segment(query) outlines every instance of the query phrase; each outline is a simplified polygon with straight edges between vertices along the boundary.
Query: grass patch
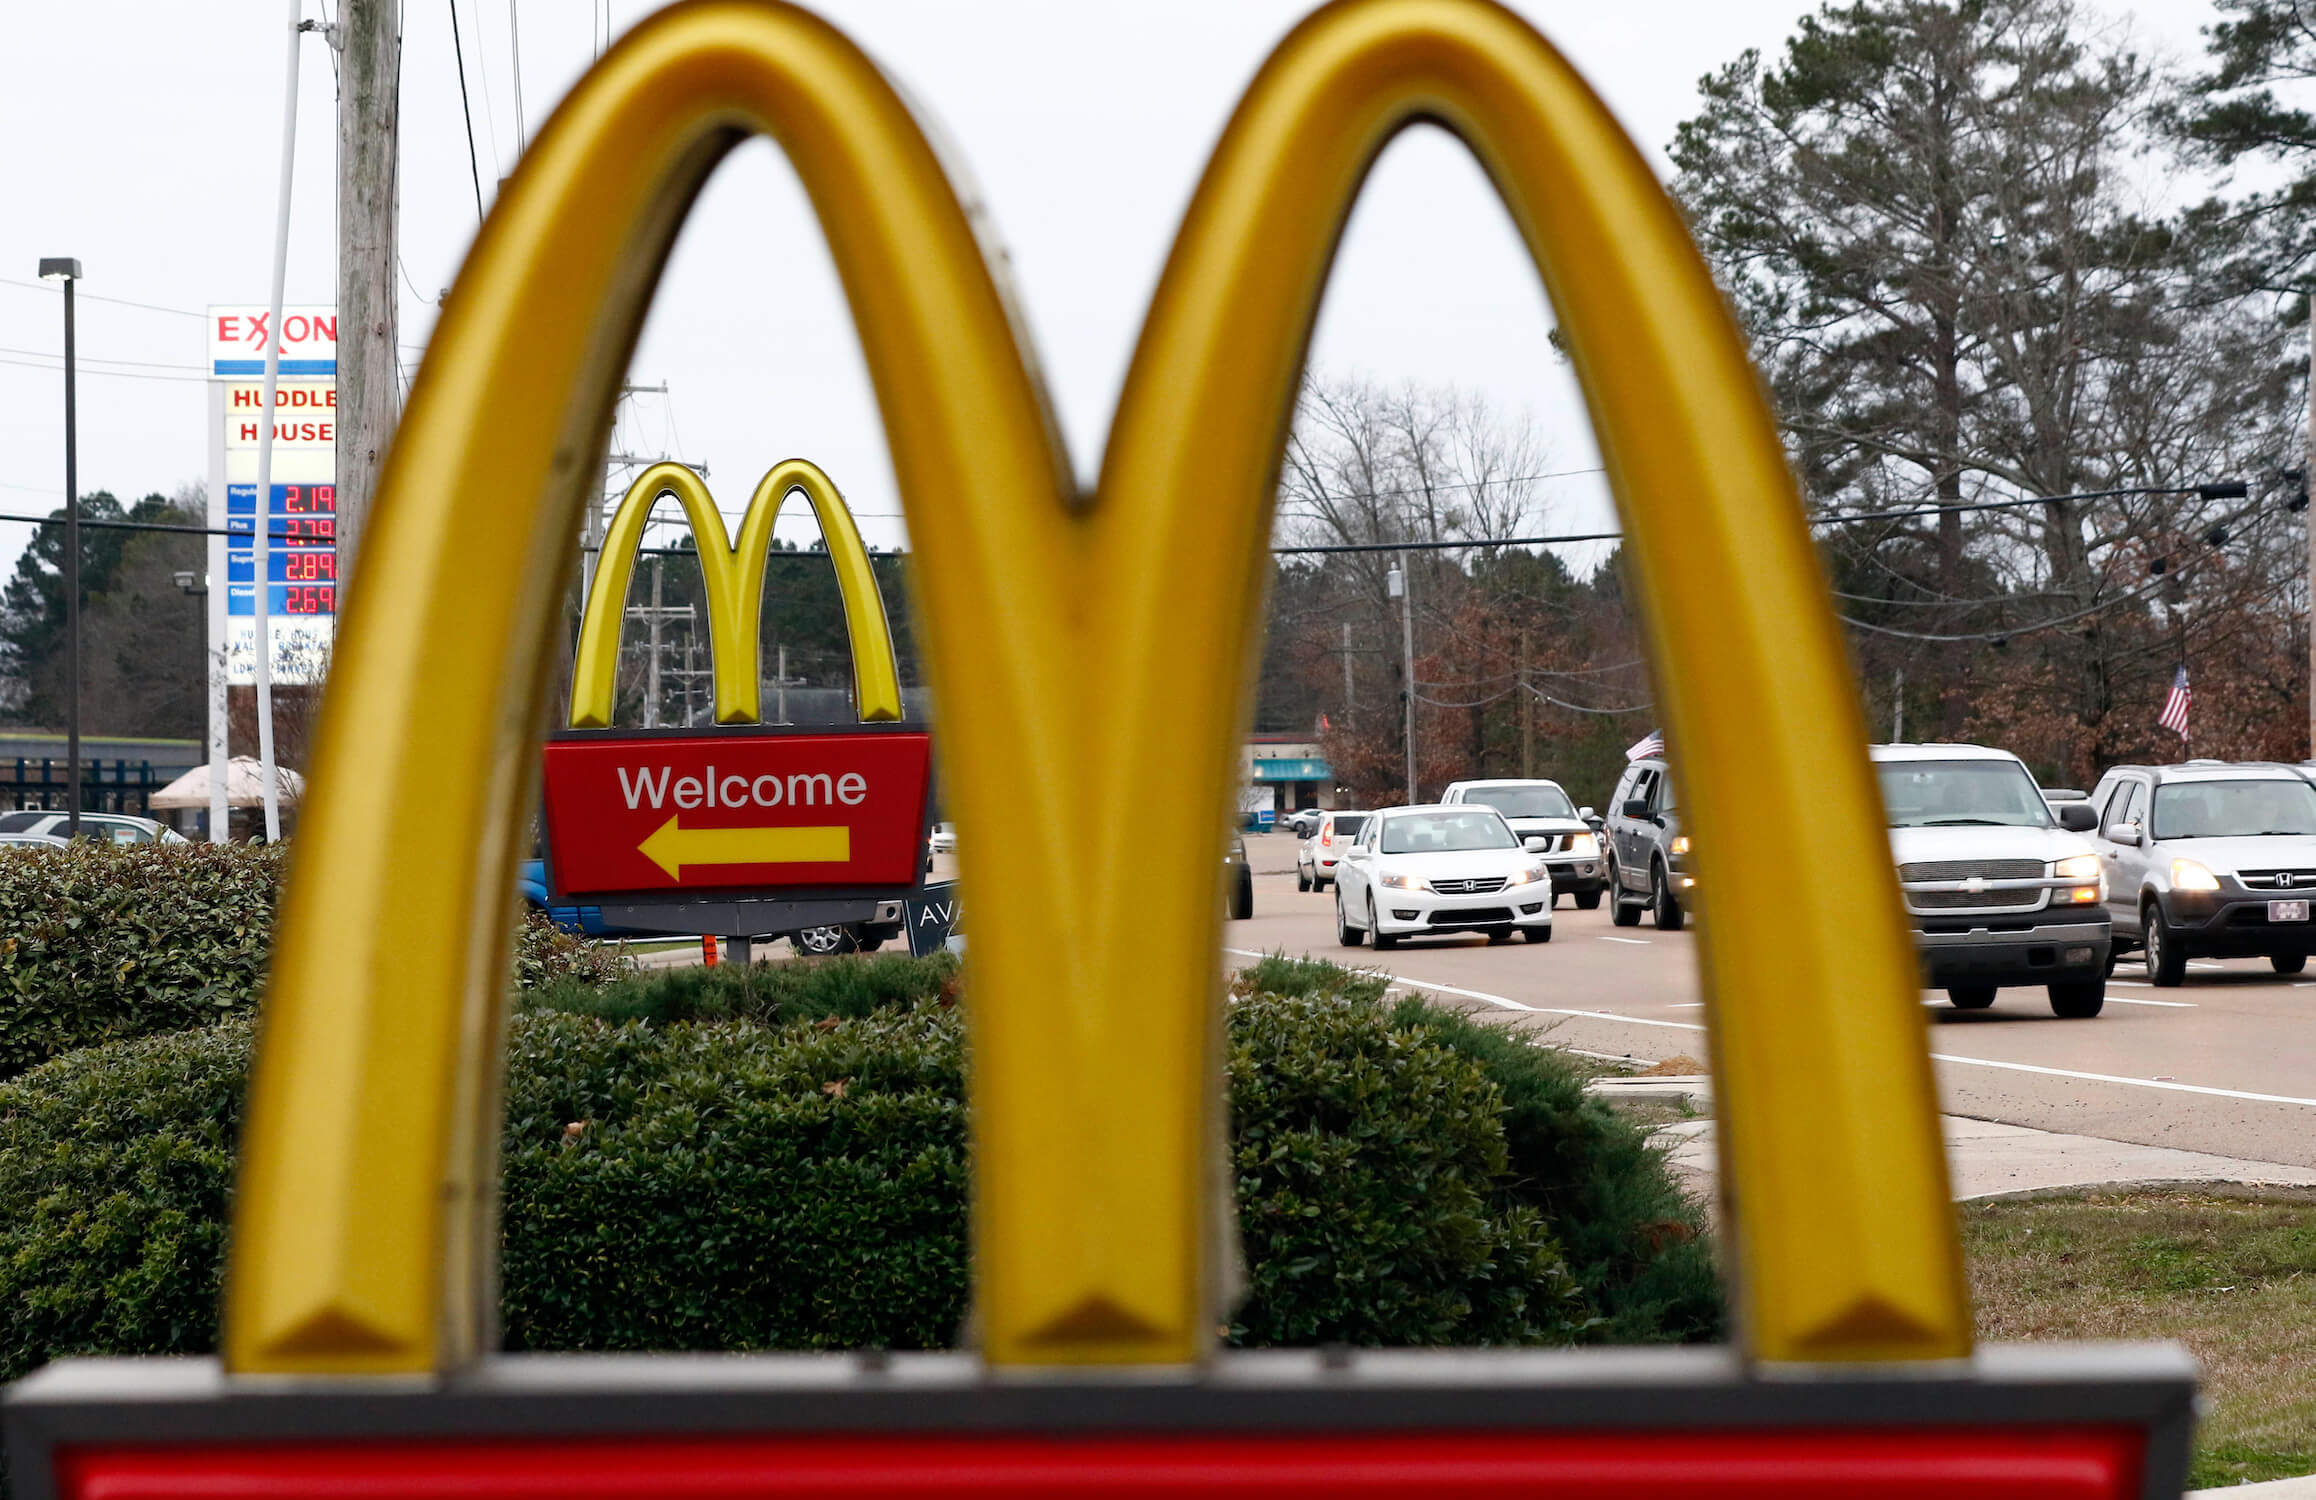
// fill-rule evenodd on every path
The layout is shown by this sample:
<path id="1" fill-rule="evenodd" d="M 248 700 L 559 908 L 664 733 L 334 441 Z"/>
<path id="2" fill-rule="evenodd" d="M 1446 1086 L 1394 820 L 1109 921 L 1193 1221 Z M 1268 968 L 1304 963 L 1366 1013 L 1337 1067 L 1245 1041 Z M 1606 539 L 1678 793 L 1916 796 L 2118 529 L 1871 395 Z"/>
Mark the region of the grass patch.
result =
<path id="1" fill-rule="evenodd" d="M 2208 1409 L 2200 1426 L 2190 1488 L 2217 1487 L 2316 1472 L 2316 1348 L 2307 1335 L 2316 1324 L 2316 1191 L 2214 1187 L 2074 1194 L 1963 1205 L 1961 1214 L 1979 1334 L 1989 1340 L 2177 1339 L 2192 1351 L 2202 1365 Z"/>

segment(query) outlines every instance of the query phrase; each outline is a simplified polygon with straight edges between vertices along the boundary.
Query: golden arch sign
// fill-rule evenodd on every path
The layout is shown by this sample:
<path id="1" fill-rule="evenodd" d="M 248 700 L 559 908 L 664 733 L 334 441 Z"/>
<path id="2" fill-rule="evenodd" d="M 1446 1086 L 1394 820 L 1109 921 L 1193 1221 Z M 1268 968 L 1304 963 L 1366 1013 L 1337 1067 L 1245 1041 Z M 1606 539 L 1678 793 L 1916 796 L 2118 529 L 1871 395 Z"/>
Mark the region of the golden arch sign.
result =
<path id="1" fill-rule="evenodd" d="M 557 900 L 595 904 L 609 924 L 630 931 L 753 933 L 868 920 L 917 891 L 930 809 L 931 738 L 922 725 L 904 725 L 897 659 L 872 563 L 844 500 L 826 474 L 805 459 L 779 462 L 759 482 L 733 539 L 704 481 L 680 464 L 655 464 L 636 479 L 614 511 L 580 622 L 570 690 L 569 731 L 552 736 L 545 752 L 542 811 L 548 881 Z M 710 627 L 715 731 L 611 729 L 625 602 L 638 548 L 653 507 L 663 495 L 677 499 L 695 538 Z M 781 504 L 798 491 L 813 505 L 839 586 L 853 649 L 857 730 L 745 728 L 760 724 L 761 622 L 766 561 Z"/>
<path id="2" fill-rule="evenodd" d="M 1774 426 L 1737 331 L 1671 202 L 1603 105 L 1540 36 L 1487 0 L 1343 0 L 1298 25 L 1249 86 L 1200 181 L 1147 316 L 1093 494 L 1080 494 L 975 220 L 892 85 L 840 32 L 791 5 L 708 0 L 663 11 L 602 57 L 559 109 L 504 190 L 446 306 L 391 457 L 341 642 L 293 882 L 283 908 L 236 1204 L 223 1366 L 139 1407 L 145 1435 L 198 1408 L 210 1434 L 264 1430 L 232 1377 L 438 1377 L 531 1430 L 633 1432 L 651 1408 L 526 1385 L 529 1366 L 474 1365 L 489 1340 L 495 1071 L 510 874 L 571 535 L 653 282 L 698 184 L 735 142 L 764 133 L 785 147 L 827 232 L 879 397 L 911 535 L 973 925 L 974 1219 L 979 1360 L 927 1355 L 897 1388 L 876 1370 L 726 1361 L 672 1421 L 825 1431 L 890 1423 L 981 1435 L 1022 1423 L 1111 1435 L 1175 1422 L 1286 1436 L 1179 1482 L 1234 1492 L 1313 1429 L 1346 1426 L 1324 1450 L 1413 1486 L 1407 1423 L 1508 1433 L 1590 1422 L 1658 1434 L 1599 1473 L 1650 1474 L 1700 1427 L 1723 1435 L 1692 1458 L 1734 1494 L 1848 1493 L 1871 1475 L 1986 1495 L 2163 1493 L 2182 1473 L 2187 1376 L 2170 1357 L 1974 1356 L 1919 1005 L 1852 682 Z M 1757 1365 L 1854 1365 L 1851 1380 L 1746 1381 L 1736 1357 L 1690 1350 L 1597 1368 L 1576 1355 L 1362 1357 L 1333 1377 L 1302 1355 L 1211 1357 L 1220 1282 L 1215 858 L 1255 653 L 1275 471 L 1321 286 L 1354 194 L 1384 144 L 1419 120 L 1456 133 L 1494 180 L 1562 317 L 1643 584 L 1642 610 L 1714 909 L 1704 948 L 1742 1351 Z M 1132 882 L 1067 835 L 1068 811 L 1131 791 L 1140 802 L 1216 813 L 1157 822 Z M 1731 1424 L 1790 1432 L 1828 1423 L 1885 1432 L 1840 1467 L 1750 1469 Z M 382 1418 L 298 1408 L 332 1435 L 497 1430 L 423 1415 L 428 1397 Z M 17 1403 L 51 1443 L 100 1433 L 61 1377 Z M 986 1380 L 984 1369 L 1156 1365 L 1139 1383 Z M 1806 825 L 1811 857 L 1748 881 L 1742 851 L 1781 849 Z M 927 1457 L 908 1440 L 922 1490 L 1005 1446 Z M 1616 1488 L 1549 1466 L 1516 1472 L 1587 1495 Z M 420 814 L 468 840 L 379 839 Z M 1066 1494 L 1149 1474 L 1128 1445 L 1114 1467 Z M 1298 1405 L 1300 1382 L 1333 1380 L 1347 1406 Z M 480 559 L 507 587 L 451 588 Z M 396 920 L 347 926 L 348 905 Z"/>
<path id="3" fill-rule="evenodd" d="M 574 660 L 569 721 L 573 729 L 610 728 L 625 600 L 636 554 L 653 506 L 664 494 L 677 498 L 697 544 L 711 633 L 714 717 L 718 724 L 759 722 L 762 664 L 759 632 L 765 566 L 780 508 L 790 493 L 802 492 L 813 508 L 837 576 L 855 661 L 857 717 L 864 723 L 897 721 L 903 716 L 897 660 L 874 570 L 848 506 L 827 475 L 811 462 L 795 458 L 775 465 L 758 484 L 733 539 L 704 481 L 679 463 L 653 464 L 629 487 L 606 530 L 600 561 L 585 602 Z"/>

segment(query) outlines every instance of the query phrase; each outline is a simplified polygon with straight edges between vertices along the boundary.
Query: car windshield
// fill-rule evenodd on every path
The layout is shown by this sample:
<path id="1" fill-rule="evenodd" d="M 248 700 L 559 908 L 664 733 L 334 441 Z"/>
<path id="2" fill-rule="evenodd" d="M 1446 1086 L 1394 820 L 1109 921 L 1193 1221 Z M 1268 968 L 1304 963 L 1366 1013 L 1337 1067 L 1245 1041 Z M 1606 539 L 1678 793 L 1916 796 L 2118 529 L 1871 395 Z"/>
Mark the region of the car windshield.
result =
<path id="1" fill-rule="evenodd" d="M 47 810 L 32 809 L 15 811 L 0 815 L 0 832 L 19 832 L 32 829 L 43 819 L 51 815 Z"/>
<path id="2" fill-rule="evenodd" d="M 1516 848 L 1520 846 L 1501 817 L 1492 811 L 1475 810 L 1412 814 L 1386 819 L 1379 838 L 1383 854 L 1437 853 Z"/>
<path id="3" fill-rule="evenodd" d="M 2280 835 L 2316 835 L 2316 789 L 2297 779 L 2239 780 L 2174 783 L 2156 788 L 2151 829 L 2154 839 Z"/>
<path id="4" fill-rule="evenodd" d="M 1476 788 L 1465 794 L 1465 802 L 1495 808 L 1507 817 L 1530 818 L 1574 818 L 1574 806 L 1561 788 L 1551 784 Z"/>
<path id="5" fill-rule="evenodd" d="M 1366 815 L 1336 816 L 1331 824 L 1333 836 L 1338 839 L 1354 839 L 1362 832 L 1367 821 Z"/>
<path id="6" fill-rule="evenodd" d="M 2052 816 L 2037 787 L 2020 763 L 2006 759 L 1883 762 L 1876 765 L 1890 827 L 1896 828 L 1975 825 L 2051 827 Z"/>

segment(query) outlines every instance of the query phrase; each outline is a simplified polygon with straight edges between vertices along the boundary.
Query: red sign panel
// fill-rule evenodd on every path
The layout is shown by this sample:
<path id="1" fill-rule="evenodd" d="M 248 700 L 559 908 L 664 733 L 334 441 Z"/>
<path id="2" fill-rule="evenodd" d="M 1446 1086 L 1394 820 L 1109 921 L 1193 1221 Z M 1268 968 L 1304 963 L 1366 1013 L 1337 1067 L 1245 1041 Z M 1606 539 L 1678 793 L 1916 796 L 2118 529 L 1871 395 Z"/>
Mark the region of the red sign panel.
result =
<path id="1" fill-rule="evenodd" d="M 930 737 L 922 731 L 833 733 L 594 736 L 551 740 L 545 749 L 544 812 L 557 893 L 575 897 L 716 890 L 912 886 L 919 875 L 930 768 Z"/>
<path id="2" fill-rule="evenodd" d="M 2131 1430 L 2056 1430 L 1587 1434 L 1580 1433 L 1257 1436 L 992 1435 L 971 1437 L 870 1433 L 849 1436 L 538 1442 L 523 1440 L 101 1450 L 59 1454 L 56 1500 L 566 1500 L 573 1496 L 667 1500 L 926 1500 L 930 1497 L 1037 1497 L 1041 1500 L 1401 1500 L 1683 1500 L 1705 1494 L 1729 1500 L 2138 1500 L 2142 1435 Z"/>

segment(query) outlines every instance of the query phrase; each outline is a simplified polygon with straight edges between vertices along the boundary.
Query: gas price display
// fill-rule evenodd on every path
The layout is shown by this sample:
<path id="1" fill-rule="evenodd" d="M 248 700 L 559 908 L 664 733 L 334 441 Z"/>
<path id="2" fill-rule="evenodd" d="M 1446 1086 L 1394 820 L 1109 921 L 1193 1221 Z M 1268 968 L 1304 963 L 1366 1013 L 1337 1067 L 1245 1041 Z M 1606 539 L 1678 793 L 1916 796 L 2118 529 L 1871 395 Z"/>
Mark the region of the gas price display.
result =
<path id="1" fill-rule="evenodd" d="M 337 558 L 335 542 L 336 492 L 334 484 L 273 484 L 264 519 L 268 533 L 268 613 L 281 615 L 332 616 L 336 612 Z M 259 521 L 254 483 L 227 486 L 227 554 L 228 612 L 246 617 L 255 613 L 255 529 Z"/>

